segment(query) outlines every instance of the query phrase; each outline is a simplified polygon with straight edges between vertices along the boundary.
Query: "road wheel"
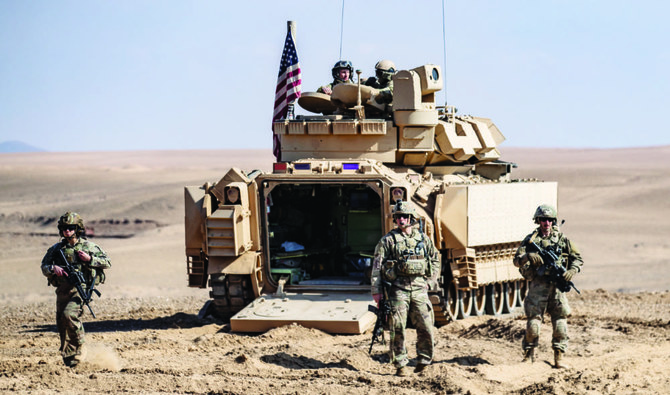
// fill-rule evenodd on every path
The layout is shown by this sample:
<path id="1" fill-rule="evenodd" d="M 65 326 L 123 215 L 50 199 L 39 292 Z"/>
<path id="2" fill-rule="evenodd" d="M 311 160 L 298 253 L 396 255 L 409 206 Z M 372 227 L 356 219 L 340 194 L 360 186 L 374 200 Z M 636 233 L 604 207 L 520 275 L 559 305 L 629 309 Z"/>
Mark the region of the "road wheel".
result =
<path id="1" fill-rule="evenodd" d="M 486 300 L 486 291 L 485 286 L 481 286 L 481 287 L 471 290 L 472 305 L 472 309 L 471 311 L 472 315 L 479 316 L 485 314 Z"/>
<path id="2" fill-rule="evenodd" d="M 457 318 L 459 307 L 458 292 L 455 283 L 450 283 L 447 289 L 447 293 L 448 297 L 446 303 L 449 315 L 455 320 Z"/>
<path id="3" fill-rule="evenodd" d="M 458 309 L 457 318 L 460 319 L 466 318 L 470 316 L 470 312 L 472 308 L 472 304 L 473 300 L 471 290 L 464 291 L 462 290 L 458 290 Z"/>
<path id="4" fill-rule="evenodd" d="M 504 296 L 504 287 L 502 283 L 496 283 L 486 286 L 486 313 L 490 315 L 497 316 L 503 313 Z"/>
<path id="5" fill-rule="evenodd" d="M 447 288 L 441 288 L 438 292 L 429 294 L 430 299 L 433 306 L 435 321 L 435 326 L 439 327 L 456 320 L 456 315 L 458 311 L 458 301 L 456 288 L 453 282 L 449 282 Z"/>
<path id="6" fill-rule="evenodd" d="M 516 281 L 511 281 L 513 282 L 508 282 L 504 284 L 504 289 L 505 293 L 504 294 L 503 313 L 511 313 L 516 308 L 518 297 L 518 286 Z"/>

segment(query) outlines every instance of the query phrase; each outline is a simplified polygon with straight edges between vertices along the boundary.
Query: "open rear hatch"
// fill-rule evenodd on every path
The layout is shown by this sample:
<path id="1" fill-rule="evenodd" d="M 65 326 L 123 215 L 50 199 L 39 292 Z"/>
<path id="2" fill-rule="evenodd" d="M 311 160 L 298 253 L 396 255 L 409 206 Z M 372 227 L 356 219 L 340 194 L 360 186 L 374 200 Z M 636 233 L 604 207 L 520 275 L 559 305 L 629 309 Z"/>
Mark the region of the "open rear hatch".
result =
<path id="1" fill-rule="evenodd" d="M 368 306 L 374 303 L 370 293 L 370 274 L 375 245 L 381 237 L 383 220 L 378 179 L 352 180 L 348 177 L 299 179 L 274 175 L 261 181 L 262 227 L 265 238 L 263 247 L 267 263 L 266 292 L 231 318 L 231 330 L 238 332 L 263 332 L 273 328 L 295 323 L 305 327 L 319 329 L 329 333 L 356 334 L 363 333 L 375 324 L 376 316 L 368 311 Z"/>
<path id="2" fill-rule="evenodd" d="M 318 329 L 329 333 L 348 334 L 362 334 L 374 325 L 376 318 L 375 314 L 367 310 L 368 306 L 375 303 L 369 293 L 348 293 L 335 292 L 331 293 L 286 293 L 282 295 L 262 295 L 231 318 L 230 322 L 232 332 L 264 332 L 270 329 L 295 323 L 305 327 Z"/>

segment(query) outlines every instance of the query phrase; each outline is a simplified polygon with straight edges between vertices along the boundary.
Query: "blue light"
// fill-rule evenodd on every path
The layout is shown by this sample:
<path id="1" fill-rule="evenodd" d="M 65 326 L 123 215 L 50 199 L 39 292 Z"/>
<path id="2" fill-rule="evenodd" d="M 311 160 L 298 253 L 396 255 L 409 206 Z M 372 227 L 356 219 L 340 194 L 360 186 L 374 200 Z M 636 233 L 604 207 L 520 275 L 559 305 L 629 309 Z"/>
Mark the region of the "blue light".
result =
<path id="1" fill-rule="evenodd" d="M 359 168 L 359 163 L 343 163 L 343 170 L 358 170 Z"/>
<path id="2" fill-rule="evenodd" d="M 297 163 L 295 164 L 294 165 L 294 169 L 297 170 L 310 170 L 311 168 L 311 163 Z"/>

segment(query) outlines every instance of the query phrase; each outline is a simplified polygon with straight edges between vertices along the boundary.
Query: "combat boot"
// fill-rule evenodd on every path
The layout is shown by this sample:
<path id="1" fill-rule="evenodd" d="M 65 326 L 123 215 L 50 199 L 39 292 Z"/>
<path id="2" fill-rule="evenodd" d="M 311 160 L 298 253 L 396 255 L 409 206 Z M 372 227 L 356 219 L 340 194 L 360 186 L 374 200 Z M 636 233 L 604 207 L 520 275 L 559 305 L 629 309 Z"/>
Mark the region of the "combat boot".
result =
<path id="1" fill-rule="evenodd" d="M 423 363 L 418 363 L 415 368 L 414 371 L 416 373 L 420 373 L 424 371 L 427 366 L 429 366 L 429 364 Z"/>
<path id="2" fill-rule="evenodd" d="M 535 352 L 534 354 L 535 349 L 534 347 L 532 348 L 526 349 L 524 353 L 524 357 L 522 361 L 522 362 L 526 362 L 530 361 L 532 363 L 536 362 L 535 361 Z"/>
<path id="3" fill-rule="evenodd" d="M 554 351 L 554 359 L 555 363 L 554 368 L 559 369 L 566 369 L 570 367 L 565 364 L 564 357 L 564 352 L 560 350 L 556 349 Z"/>
<path id="4" fill-rule="evenodd" d="M 79 362 L 74 360 L 74 356 L 69 356 L 67 357 L 63 357 L 63 361 L 66 366 L 72 368 L 76 367 L 78 363 Z"/>
<path id="5" fill-rule="evenodd" d="M 407 366 L 403 366 L 399 368 L 397 368 L 396 375 L 397 376 L 402 377 L 406 377 L 410 375 L 410 370 Z"/>
<path id="6" fill-rule="evenodd" d="M 86 346 L 85 344 L 81 344 L 78 349 L 75 355 L 74 356 L 72 361 L 74 365 L 72 366 L 75 366 L 82 362 L 86 359 L 88 351 Z"/>

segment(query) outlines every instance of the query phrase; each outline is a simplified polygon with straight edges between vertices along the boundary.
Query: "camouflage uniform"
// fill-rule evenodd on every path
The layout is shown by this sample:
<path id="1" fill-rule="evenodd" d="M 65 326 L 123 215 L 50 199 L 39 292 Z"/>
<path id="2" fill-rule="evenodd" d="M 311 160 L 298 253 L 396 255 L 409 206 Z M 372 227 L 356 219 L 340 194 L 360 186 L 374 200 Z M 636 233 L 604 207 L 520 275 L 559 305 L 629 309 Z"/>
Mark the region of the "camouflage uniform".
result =
<path id="1" fill-rule="evenodd" d="M 381 60 L 375 66 L 377 76 L 369 78 L 365 81 L 365 85 L 379 90 L 379 92 L 374 99 L 378 104 L 388 104 L 392 102 L 393 98 L 393 83 L 392 78 L 396 71 L 394 63 L 388 60 Z"/>
<path id="2" fill-rule="evenodd" d="M 515 254 L 514 263 L 519 269 L 524 278 L 530 281 L 528 293 L 525 299 L 524 306 L 527 322 L 526 335 L 522 342 L 522 346 L 525 351 L 537 347 L 541 324 L 545 312 L 550 313 L 553 329 L 552 348 L 561 352 L 565 352 L 568 345 L 567 318 L 571 312 L 566 295 L 547 281 L 545 276 L 537 276 L 537 269 L 526 258 L 526 249 L 529 244 L 534 241 L 543 248 L 557 246 L 561 248 L 560 264 L 568 270 L 573 269 L 577 272 L 581 271 L 583 263 L 580 253 L 574 244 L 565 237 L 555 224 L 547 237 L 542 237 L 539 227 L 525 238 Z"/>
<path id="3" fill-rule="evenodd" d="M 93 278 L 96 285 L 105 281 L 103 269 L 111 268 L 111 263 L 105 252 L 96 244 L 85 239 L 80 236 L 74 245 L 70 245 L 65 239 L 49 248 L 42 260 L 41 267 L 42 272 L 48 279 L 48 283 L 56 288 L 56 320 L 61 343 L 60 352 L 66 364 L 70 365 L 73 357 L 80 355 L 82 347 L 85 342 L 83 325 L 81 319 L 83 312 L 83 303 L 75 288 L 69 283 L 67 277 L 54 275 L 53 268 L 54 264 L 59 265 L 58 251 L 62 250 L 67 261 L 78 271 L 82 271 L 87 283 Z M 92 257 L 90 262 L 82 262 L 77 255 L 77 251 L 87 252 Z"/>
<path id="4" fill-rule="evenodd" d="M 405 332 L 408 315 L 416 328 L 417 336 L 417 364 L 429 365 L 433 359 L 434 336 L 434 315 L 431 303 L 428 296 L 429 283 L 435 282 L 440 270 L 439 259 L 431 240 L 415 228 L 410 235 L 406 235 L 399 229 L 393 229 L 380 240 L 376 247 L 371 277 L 373 294 L 383 294 L 382 280 L 391 284 L 387 289 L 387 296 L 391 304 L 392 314 L 389 324 L 390 336 L 390 350 L 391 360 L 397 369 L 409 364 L 405 345 Z M 413 275 L 402 274 L 401 265 L 407 261 L 420 262 L 423 267 L 422 273 Z M 406 253 L 411 253 L 408 261 Z"/>

